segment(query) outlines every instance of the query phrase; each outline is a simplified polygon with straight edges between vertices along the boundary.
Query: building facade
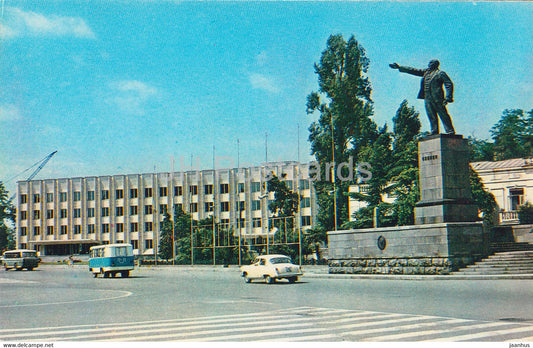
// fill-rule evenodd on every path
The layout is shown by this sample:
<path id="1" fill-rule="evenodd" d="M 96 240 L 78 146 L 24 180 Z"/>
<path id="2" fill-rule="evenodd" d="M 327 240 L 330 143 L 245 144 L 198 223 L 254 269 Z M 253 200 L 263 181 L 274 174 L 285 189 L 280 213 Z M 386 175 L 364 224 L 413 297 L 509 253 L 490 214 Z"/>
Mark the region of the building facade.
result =
<path id="1" fill-rule="evenodd" d="M 498 205 L 500 223 L 518 223 L 518 207 L 528 202 L 533 204 L 533 159 L 516 158 L 507 160 L 490 162 L 477 162 L 471 163 L 472 168 L 476 171 L 482 180 L 486 189 L 493 194 Z"/>
<path id="2" fill-rule="evenodd" d="M 295 227 L 304 231 L 312 227 L 317 208 L 313 184 L 309 177 L 309 165 L 290 161 L 270 163 L 261 166 L 244 168 L 163 173 L 136 174 L 20 181 L 17 188 L 17 247 L 36 249 L 43 255 L 63 255 L 88 252 L 90 246 L 103 243 L 131 243 L 137 255 L 154 255 L 159 244 L 160 228 L 166 212 L 173 213 L 173 207 L 180 207 L 197 221 L 214 216 L 215 223 L 230 229 L 248 242 L 267 235 L 269 222 L 273 215 L 268 208 L 268 203 L 274 199 L 274 192 L 267 192 L 266 182 L 273 173 L 286 183 L 291 190 L 300 194 L 300 208 L 295 219 Z"/>

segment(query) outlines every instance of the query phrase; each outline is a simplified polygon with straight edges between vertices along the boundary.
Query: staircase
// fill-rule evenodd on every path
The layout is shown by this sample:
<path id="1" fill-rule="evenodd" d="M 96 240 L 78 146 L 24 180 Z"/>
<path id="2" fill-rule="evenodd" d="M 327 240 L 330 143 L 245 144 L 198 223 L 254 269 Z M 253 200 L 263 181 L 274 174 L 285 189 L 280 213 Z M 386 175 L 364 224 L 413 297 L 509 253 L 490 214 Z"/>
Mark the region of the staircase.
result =
<path id="1" fill-rule="evenodd" d="M 505 242 L 491 243 L 491 248 L 494 254 L 472 265 L 452 273 L 456 275 L 492 275 L 513 274 L 518 275 L 529 274 L 533 274 L 533 245 L 527 243 Z"/>

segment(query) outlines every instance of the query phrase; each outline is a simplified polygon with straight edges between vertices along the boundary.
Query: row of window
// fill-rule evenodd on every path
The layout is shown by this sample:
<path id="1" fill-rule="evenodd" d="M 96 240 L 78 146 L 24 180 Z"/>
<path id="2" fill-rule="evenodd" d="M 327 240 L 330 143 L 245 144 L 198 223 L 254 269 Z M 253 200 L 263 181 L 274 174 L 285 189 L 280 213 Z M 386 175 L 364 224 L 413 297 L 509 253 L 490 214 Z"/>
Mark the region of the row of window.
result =
<path id="1" fill-rule="evenodd" d="M 252 193 L 261 191 L 261 182 L 251 182 L 251 191 Z M 220 194 L 228 194 L 230 191 L 230 184 L 220 184 Z M 174 186 L 174 196 L 183 196 L 183 186 Z M 124 189 L 115 189 L 115 199 L 124 199 Z M 139 193 L 137 188 L 133 188 L 129 190 L 129 198 L 138 198 Z M 106 200 L 110 199 L 110 190 L 101 190 L 101 200 Z M 204 195 L 213 194 L 213 185 L 204 185 Z M 168 187 L 159 187 L 159 196 L 164 197 L 168 196 Z M 144 188 L 144 198 L 153 197 L 153 188 Z M 67 202 L 68 196 L 67 192 L 59 192 L 59 202 Z M 198 194 L 198 185 L 191 185 L 189 187 L 189 191 L 193 196 Z M 300 189 L 309 189 L 309 180 L 300 180 Z M 73 201 L 81 201 L 81 191 L 73 191 Z M 91 201 L 95 200 L 95 191 L 87 191 L 87 200 Z M 54 202 L 54 193 L 46 193 L 46 203 Z M 33 194 L 33 203 L 41 203 L 41 194 Z M 239 193 L 245 192 L 245 183 L 238 183 L 237 189 Z M 24 204 L 28 202 L 28 195 L 22 194 L 20 197 L 20 203 Z M 285 181 L 289 189 L 292 189 L 292 181 Z"/>
<path id="2" fill-rule="evenodd" d="M 261 209 L 261 201 L 253 199 L 251 208 L 254 212 Z M 213 212 L 214 202 L 204 202 L 204 212 Z M 220 202 L 220 209 L 222 212 L 226 212 L 230 211 L 230 202 Z M 154 210 L 152 205 L 144 205 L 144 214 L 149 215 L 153 214 Z M 304 197 L 301 202 L 301 207 L 305 208 L 310 206 L 310 197 Z M 110 215 L 110 207 L 101 207 L 101 216 L 106 217 Z M 115 208 L 115 216 L 124 216 L 124 207 L 120 206 Z M 73 208 L 73 218 L 81 218 L 81 208 Z M 68 218 L 68 209 L 60 209 L 59 216 L 61 219 Z M 46 211 L 46 219 L 53 219 L 55 216 L 53 208 Z M 95 208 L 87 208 L 87 218 L 95 217 Z M 168 206 L 163 204 L 159 206 L 159 212 L 164 215 L 168 210 Z M 138 215 L 138 206 L 130 206 L 130 215 Z M 33 219 L 41 219 L 41 210 L 33 210 Z M 26 220 L 28 219 L 27 211 L 20 211 L 20 220 Z M 240 200 L 237 211 L 245 211 L 245 202 Z M 191 203 L 191 212 L 195 213 L 198 212 L 198 203 Z"/>
<path id="3" fill-rule="evenodd" d="M 311 226 L 311 216 L 301 216 L 301 222 L 302 226 Z M 116 233 L 120 233 L 125 232 L 125 223 L 114 223 Z M 129 232 L 139 232 L 139 223 L 135 222 L 129 223 Z M 252 227 L 255 228 L 261 227 L 262 222 L 261 218 L 254 218 L 252 221 Z M 104 222 L 101 226 L 101 233 L 110 233 L 110 224 Z M 144 231 L 149 232 L 153 231 L 153 222 L 144 222 Z M 96 228 L 95 224 L 87 224 L 87 233 L 90 234 L 96 233 Z M 55 226 L 46 226 L 46 235 L 55 235 Z M 68 225 L 60 225 L 60 234 L 64 235 L 68 234 Z M 73 229 L 74 234 L 81 234 L 82 232 L 81 225 L 78 224 L 73 226 L 74 230 Z M 33 235 L 36 236 L 41 234 L 41 226 L 33 226 Z M 239 228 L 246 228 L 246 219 L 239 219 L 237 225 Z M 21 236 L 25 236 L 29 233 L 27 227 L 20 227 Z M 221 225 L 229 226 L 229 219 L 222 219 Z"/>

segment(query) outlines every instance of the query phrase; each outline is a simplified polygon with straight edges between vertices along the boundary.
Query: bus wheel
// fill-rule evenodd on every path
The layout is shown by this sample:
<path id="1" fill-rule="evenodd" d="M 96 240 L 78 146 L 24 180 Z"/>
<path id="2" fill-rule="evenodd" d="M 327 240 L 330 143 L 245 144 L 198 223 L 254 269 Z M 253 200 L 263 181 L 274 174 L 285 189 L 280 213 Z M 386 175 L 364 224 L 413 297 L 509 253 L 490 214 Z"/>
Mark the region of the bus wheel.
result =
<path id="1" fill-rule="evenodd" d="M 110 274 L 110 272 L 104 272 L 104 278 L 109 278 Z"/>
<path id="2" fill-rule="evenodd" d="M 93 273 L 93 277 L 96 278 L 97 278 L 99 273 Z"/>
<path id="3" fill-rule="evenodd" d="M 128 271 L 122 271 L 121 273 L 121 277 L 124 278 L 130 277 L 129 276 L 130 272 Z"/>

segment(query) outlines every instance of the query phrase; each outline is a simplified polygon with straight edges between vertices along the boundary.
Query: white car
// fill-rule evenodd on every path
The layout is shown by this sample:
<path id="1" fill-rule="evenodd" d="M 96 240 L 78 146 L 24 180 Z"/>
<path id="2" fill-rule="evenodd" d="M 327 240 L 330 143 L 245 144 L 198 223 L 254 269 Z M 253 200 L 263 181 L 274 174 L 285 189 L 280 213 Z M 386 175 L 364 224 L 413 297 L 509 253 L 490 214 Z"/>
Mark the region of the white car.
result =
<path id="1" fill-rule="evenodd" d="M 303 273 L 300 266 L 293 264 L 290 258 L 284 255 L 272 254 L 274 255 L 263 255 L 256 258 L 251 265 L 243 266 L 241 268 L 241 275 L 244 279 L 246 283 L 250 283 L 253 280 L 264 280 L 270 284 L 279 279 L 286 279 L 291 283 L 296 282 L 299 276 L 303 275 Z"/>

